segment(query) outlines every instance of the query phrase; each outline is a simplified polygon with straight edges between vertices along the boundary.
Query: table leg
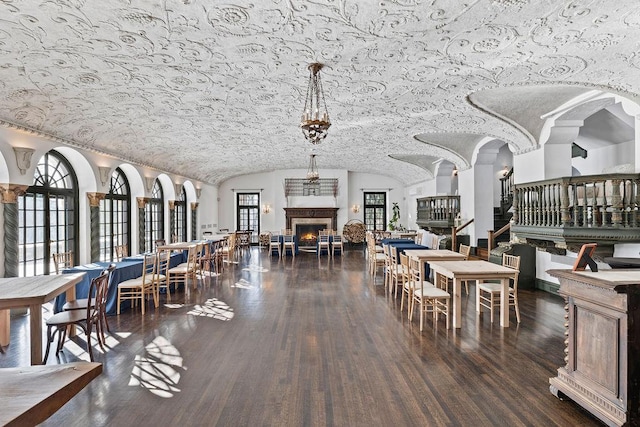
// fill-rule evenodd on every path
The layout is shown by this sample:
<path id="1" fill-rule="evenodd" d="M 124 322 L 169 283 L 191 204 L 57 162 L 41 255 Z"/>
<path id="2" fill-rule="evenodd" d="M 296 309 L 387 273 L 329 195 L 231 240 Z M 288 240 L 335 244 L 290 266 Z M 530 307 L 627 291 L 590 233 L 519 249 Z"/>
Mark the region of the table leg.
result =
<path id="1" fill-rule="evenodd" d="M 29 305 L 30 313 L 30 336 L 31 358 L 31 365 L 41 365 L 43 361 L 42 360 L 42 306 L 39 304 Z"/>
<path id="2" fill-rule="evenodd" d="M 454 277 L 453 280 L 453 328 L 461 328 L 461 281 L 457 278 Z"/>
<path id="3" fill-rule="evenodd" d="M 10 341 L 10 310 L 0 310 L 0 346 L 5 346 L 9 345 Z"/>
<path id="4" fill-rule="evenodd" d="M 500 319 L 500 323 L 501 327 L 509 327 L 509 279 L 504 277 L 501 281 L 502 288 L 501 293 Z"/>

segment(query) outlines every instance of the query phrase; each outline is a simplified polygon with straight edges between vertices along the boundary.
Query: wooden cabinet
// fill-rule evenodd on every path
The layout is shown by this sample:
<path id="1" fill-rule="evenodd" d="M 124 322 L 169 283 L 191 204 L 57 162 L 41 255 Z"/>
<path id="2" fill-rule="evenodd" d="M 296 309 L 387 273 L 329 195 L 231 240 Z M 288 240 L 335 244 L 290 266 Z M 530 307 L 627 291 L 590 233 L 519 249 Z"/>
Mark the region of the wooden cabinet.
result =
<path id="1" fill-rule="evenodd" d="M 558 368 L 558 376 L 550 379 L 550 390 L 558 397 L 568 397 L 611 426 L 626 425 L 637 425 L 640 421 L 640 317 L 640 269 L 627 270 L 602 270 L 598 272 L 574 272 L 570 270 L 549 270 L 549 274 L 560 279 L 560 293 L 567 301 L 565 321 L 566 333 L 565 366 Z"/>

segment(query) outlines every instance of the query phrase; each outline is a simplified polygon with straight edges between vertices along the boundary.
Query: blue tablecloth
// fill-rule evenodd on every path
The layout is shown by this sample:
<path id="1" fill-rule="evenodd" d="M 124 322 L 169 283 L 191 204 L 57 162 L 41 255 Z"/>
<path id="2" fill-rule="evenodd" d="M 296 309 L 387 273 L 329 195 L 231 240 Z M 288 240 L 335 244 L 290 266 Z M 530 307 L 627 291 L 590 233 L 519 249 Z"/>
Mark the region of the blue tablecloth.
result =
<path id="1" fill-rule="evenodd" d="M 122 282 L 134 278 L 141 277 L 142 273 L 143 255 L 139 255 L 126 258 L 119 262 L 116 262 L 116 268 L 113 273 L 108 290 L 106 311 L 108 315 L 116 314 L 117 304 L 117 285 Z M 95 262 L 95 263 L 79 266 L 63 270 L 63 274 L 83 272 L 86 273 L 82 281 L 76 285 L 76 298 L 80 299 L 87 298 L 91 280 L 99 276 L 110 264 L 109 262 Z M 60 294 L 55 301 L 54 312 L 60 312 L 66 300 L 65 294 Z M 171 255 L 170 264 L 171 268 L 183 262 L 182 252 Z M 123 308 L 130 302 L 128 301 L 123 301 Z"/>
<path id="2" fill-rule="evenodd" d="M 415 243 L 414 240 L 410 239 L 390 238 L 384 238 L 386 239 L 381 239 L 380 243 L 383 245 L 387 244 L 396 243 Z"/>
<path id="3" fill-rule="evenodd" d="M 284 250 L 284 245 L 283 247 L 284 241 L 284 237 L 283 235 L 279 235 L 278 237 L 280 245 L 280 251 L 281 249 L 283 255 L 287 255 L 286 254 L 283 250 Z M 295 247 L 295 253 L 297 254 L 299 253 L 298 242 L 296 236 L 293 236 L 293 239 Z M 271 250 L 271 255 L 272 255 L 276 252 L 272 251 Z"/>

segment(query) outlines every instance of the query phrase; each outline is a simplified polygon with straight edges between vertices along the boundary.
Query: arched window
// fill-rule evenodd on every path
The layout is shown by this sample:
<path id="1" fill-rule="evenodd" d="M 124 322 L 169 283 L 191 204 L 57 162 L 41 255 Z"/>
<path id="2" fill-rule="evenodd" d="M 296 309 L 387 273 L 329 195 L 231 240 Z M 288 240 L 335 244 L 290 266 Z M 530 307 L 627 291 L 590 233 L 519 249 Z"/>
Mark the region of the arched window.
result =
<path id="1" fill-rule="evenodd" d="M 56 253 L 73 251 L 75 261 L 78 261 L 78 198 L 77 179 L 68 161 L 58 153 L 52 150 L 44 155 L 40 160 L 34 174 L 34 184 L 27 189 L 26 193 L 18 198 L 19 230 L 19 275 L 23 277 L 51 273 L 55 271 L 51 254 Z"/>
<path id="2" fill-rule="evenodd" d="M 187 198 L 185 189 L 182 186 L 182 190 L 179 195 L 175 203 L 175 237 L 176 241 L 181 242 L 188 240 L 187 233 L 187 206 L 186 202 Z"/>
<path id="3" fill-rule="evenodd" d="M 100 203 L 100 261 L 111 261 L 116 259 L 115 246 L 126 244 L 130 247 L 130 190 L 128 182 L 125 175 L 121 169 L 117 168 L 113 173 L 111 177 L 111 183 L 109 192 Z"/>
<path id="4" fill-rule="evenodd" d="M 148 251 L 154 250 L 155 247 L 154 242 L 157 240 L 164 239 L 164 199 L 162 187 L 159 181 L 156 178 L 152 191 L 152 196 L 146 206 L 145 211 L 145 250 Z"/>

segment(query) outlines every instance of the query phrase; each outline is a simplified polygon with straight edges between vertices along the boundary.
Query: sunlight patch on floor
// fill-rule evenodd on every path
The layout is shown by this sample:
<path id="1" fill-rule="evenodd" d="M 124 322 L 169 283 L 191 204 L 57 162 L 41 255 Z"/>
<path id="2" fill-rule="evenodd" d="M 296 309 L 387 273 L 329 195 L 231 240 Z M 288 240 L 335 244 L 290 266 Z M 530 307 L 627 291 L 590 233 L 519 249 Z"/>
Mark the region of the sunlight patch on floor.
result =
<path id="1" fill-rule="evenodd" d="M 244 289 L 253 289 L 256 287 L 253 285 L 245 279 L 240 279 L 239 281 L 229 286 L 232 287 Z"/>
<path id="2" fill-rule="evenodd" d="M 183 307 L 185 305 L 183 304 L 177 304 L 171 303 L 168 303 L 164 304 L 164 307 L 171 309 L 178 309 Z"/>
<path id="3" fill-rule="evenodd" d="M 245 267 L 242 269 L 243 271 L 256 272 L 265 273 L 263 272 L 268 272 L 269 270 L 259 265 L 252 264 L 247 267 Z"/>
<path id="4" fill-rule="evenodd" d="M 186 369 L 183 365 L 183 360 L 178 349 L 174 346 L 164 337 L 158 336 L 149 344 L 145 348 L 147 353 L 143 356 L 135 355 L 134 365 L 128 386 L 139 386 L 160 397 L 167 398 L 171 398 L 177 393 L 181 391 L 177 386 L 181 377 L 180 370 Z"/>
<path id="5" fill-rule="evenodd" d="M 203 305 L 196 304 L 192 310 L 187 313 L 195 316 L 208 317 L 224 321 L 230 321 L 234 316 L 233 309 L 224 302 L 215 298 L 210 298 L 205 301 Z"/>
<path id="6" fill-rule="evenodd" d="M 207 271 L 203 271 L 202 274 L 204 276 L 212 277 L 216 277 L 220 276 L 220 273 L 213 272 Z"/>

